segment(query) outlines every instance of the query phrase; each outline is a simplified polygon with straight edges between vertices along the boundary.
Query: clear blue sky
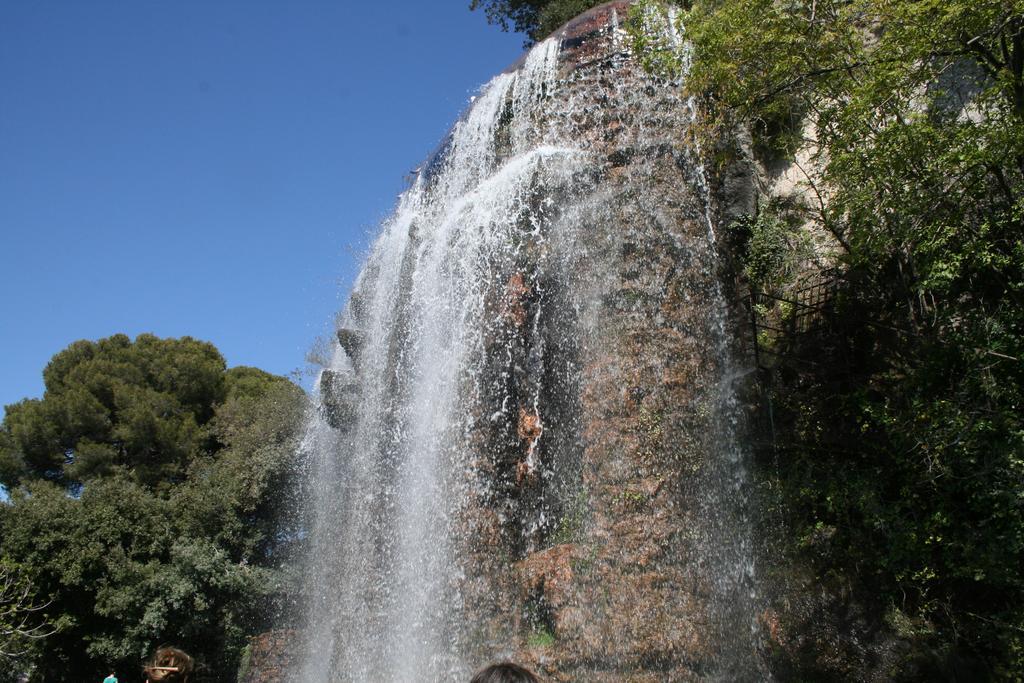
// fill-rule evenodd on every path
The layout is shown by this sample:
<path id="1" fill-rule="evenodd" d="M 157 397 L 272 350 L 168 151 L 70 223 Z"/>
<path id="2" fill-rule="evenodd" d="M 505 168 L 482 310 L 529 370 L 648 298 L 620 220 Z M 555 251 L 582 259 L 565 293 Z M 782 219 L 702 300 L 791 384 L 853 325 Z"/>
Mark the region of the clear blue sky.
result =
<path id="1" fill-rule="evenodd" d="M 41 371 L 51 356 L 76 339 L 95 339 L 119 332 L 198 337 L 215 343 L 231 365 L 251 365 L 282 374 L 304 367 L 304 354 L 344 302 L 369 242 L 405 184 L 403 178 L 435 147 L 477 88 L 520 56 L 523 37 L 488 26 L 481 12 L 468 12 L 469 0 L 421 1 L 205 0 L 57 1 L 3 0 L 0 9 L 0 405 L 42 395 Z"/>

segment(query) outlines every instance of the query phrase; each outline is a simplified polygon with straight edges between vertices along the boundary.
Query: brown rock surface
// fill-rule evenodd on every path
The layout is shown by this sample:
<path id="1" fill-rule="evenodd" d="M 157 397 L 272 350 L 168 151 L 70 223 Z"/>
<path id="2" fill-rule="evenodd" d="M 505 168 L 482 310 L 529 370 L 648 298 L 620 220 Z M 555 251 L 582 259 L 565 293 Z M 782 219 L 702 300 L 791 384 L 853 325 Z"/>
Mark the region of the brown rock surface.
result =
<path id="1" fill-rule="evenodd" d="M 567 266 L 583 295 L 579 304 L 587 333 L 579 353 L 578 414 L 571 424 L 549 415 L 543 401 L 538 409 L 545 414 L 543 438 L 528 411 L 519 412 L 517 437 L 540 440 L 542 468 L 553 454 L 542 449 L 547 440 L 570 430 L 580 446 L 579 505 L 562 508 L 560 520 L 523 547 L 501 540 L 514 562 L 512 571 L 480 554 L 470 556 L 488 566 L 489 580 L 476 582 L 477 597 L 499 613 L 486 637 L 495 645 L 518 642 L 514 657 L 531 664 L 553 681 L 685 681 L 705 677 L 722 654 L 716 635 L 724 627 L 713 603 L 713 576 L 699 568 L 709 530 L 695 493 L 710 482 L 710 461 L 717 457 L 713 407 L 723 369 L 720 353 L 713 345 L 715 319 L 709 306 L 717 289 L 716 255 L 704 217 L 704 203 L 686 169 L 685 106 L 671 85 L 660 91 L 632 62 L 620 60 L 621 38 L 610 31 L 613 13 L 623 21 L 630 3 L 615 1 L 589 12 L 561 29 L 560 86 L 551 97 L 576 99 L 570 118 L 588 148 L 609 162 L 600 177 L 604 205 L 586 218 L 588 257 Z M 494 532 L 481 529 L 479 551 L 493 547 Z M 522 506 L 532 500 L 525 487 L 511 496 Z M 522 291 L 516 274 L 504 289 L 506 294 Z M 544 489 L 544 479 L 529 484 L 516 476 L 518 486 Z M 482 500 L 481 519 L 494 519 Z M 509 506 L 506 519 L 522 514 Z"/>
<path id="2" fill-rule="evenodd" d="M 297 633 L 292 630 L 276 630 L 261 634 L 250 639 L 246 657 L 240 666 L 238 683 L 277 683 L 286 679 L 296 661 L 296 653 L 294 649 L 297 641 Z"/>

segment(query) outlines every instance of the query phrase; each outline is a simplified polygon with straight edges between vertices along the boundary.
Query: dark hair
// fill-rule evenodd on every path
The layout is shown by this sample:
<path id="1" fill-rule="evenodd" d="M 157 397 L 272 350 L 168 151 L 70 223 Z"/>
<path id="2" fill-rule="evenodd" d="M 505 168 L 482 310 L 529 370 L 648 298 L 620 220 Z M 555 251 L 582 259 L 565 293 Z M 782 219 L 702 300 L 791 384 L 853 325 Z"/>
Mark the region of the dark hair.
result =
<path id="1" fill-rule="evenodd" d="M 533 673 L 525 668 L 510 662 L 505 662 L 488 666 L 475 674 L 469 683 L 540 683 L 539 678 Z"/>
<path id="2" fill-rule="evenodd" d="M 149 663 L 144 666 L 144 673 L 149 683 L 188 683 L 190 676 L 193 671 L 194 663 L 192 658 L 180 649 L 174 647 L 164 646 L 157 649 Z"/>

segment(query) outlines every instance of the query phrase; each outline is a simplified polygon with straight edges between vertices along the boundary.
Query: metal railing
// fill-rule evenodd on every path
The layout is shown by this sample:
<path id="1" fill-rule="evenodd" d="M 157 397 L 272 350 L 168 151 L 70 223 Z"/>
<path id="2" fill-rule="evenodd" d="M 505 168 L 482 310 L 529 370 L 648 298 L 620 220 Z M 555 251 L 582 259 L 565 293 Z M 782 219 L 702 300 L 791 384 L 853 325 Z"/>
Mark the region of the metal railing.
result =
<path id="1" fill-rule="evenodd" d="M 826 272 L 801 287 L 782 294 L 751 289 L 748 294 L 748 307 L 752 336 L 751 343 L 756 366 L 761 370 L 768 370 L 767 355 L 777 360 L 784 358 L 800 363 L 814 363 L 814 361 L 794 356 L 790 352 L 793 340 L 810 332 L 819 332 L 828 325 L 828 309 L 839 290 L 842 281 L 834 275 Z M 779 343 L 769 346 L 762 343 L 762 332 L 770 332 Z M 777 313 L 773 316 L 765 313 L 766 308 Z"/>

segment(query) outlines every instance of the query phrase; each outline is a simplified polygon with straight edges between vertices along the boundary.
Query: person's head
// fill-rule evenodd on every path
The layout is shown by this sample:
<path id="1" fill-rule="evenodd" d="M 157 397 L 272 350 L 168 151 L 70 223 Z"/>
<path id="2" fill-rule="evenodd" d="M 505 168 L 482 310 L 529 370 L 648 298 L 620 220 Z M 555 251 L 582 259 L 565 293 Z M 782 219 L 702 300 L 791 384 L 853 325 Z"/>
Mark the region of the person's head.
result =
<path id="1" fill-rule="evenodd" d="M 538 677 L 527 669 L 510 662 L 489 665 L 475 674 L 469 683 L 540 683 Z"/>
<path id="2" fill-rule="evenodd" d="M 157 649 L 150 661 L 144 667 L 144 673 L 149 683 L 188 683 L 194 665 L 191 657 L 181 650 L 173 647 L 164 646 Z"/>

